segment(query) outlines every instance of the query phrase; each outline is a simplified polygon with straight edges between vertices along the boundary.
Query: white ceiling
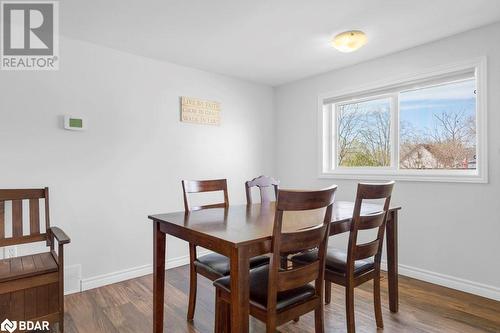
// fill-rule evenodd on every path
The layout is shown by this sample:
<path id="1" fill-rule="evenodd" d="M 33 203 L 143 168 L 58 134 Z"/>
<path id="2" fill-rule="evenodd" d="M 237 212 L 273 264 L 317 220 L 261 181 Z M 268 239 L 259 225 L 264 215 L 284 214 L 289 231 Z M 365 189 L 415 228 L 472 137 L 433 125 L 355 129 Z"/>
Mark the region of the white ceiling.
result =
<path id="1" fill-rule="evenodd" d="M 140 55 L 271 85 L 277 85 L 402 50 L 500 20 L 500 0 L 157 0 L 65 0 L 60 2 L 61 34 L 71 38 L 84 40 Z M 356 53 L 343 54 L 330 47 L 329 40 L 333 34 L 349 29 L 360 29 L 367 33 L 370 42 Z"/>

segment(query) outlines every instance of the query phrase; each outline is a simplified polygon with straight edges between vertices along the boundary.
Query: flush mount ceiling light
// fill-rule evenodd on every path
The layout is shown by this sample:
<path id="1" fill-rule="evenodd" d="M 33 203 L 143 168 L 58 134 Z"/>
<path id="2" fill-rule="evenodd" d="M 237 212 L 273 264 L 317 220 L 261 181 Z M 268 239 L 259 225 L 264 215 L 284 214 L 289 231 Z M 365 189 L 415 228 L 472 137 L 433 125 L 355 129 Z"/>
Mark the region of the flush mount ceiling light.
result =
<path id="1" fill-rule="evenodd" d="M 346 53 L 356 51 L 367 43 L 367 37 L 365 33 L 361 31 L 355 30 L 343 32 L 335 36 L 332 41 L 332 46 L 338 50 Z"/>

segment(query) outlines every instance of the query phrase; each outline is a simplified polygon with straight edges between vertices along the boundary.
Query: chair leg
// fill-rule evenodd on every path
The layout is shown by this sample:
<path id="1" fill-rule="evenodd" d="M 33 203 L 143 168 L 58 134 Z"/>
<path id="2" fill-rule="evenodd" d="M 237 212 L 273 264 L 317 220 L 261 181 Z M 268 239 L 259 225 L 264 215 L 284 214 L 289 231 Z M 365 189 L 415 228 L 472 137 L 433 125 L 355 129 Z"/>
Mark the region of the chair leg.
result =
<path id="1" fill-rule="evenodd" d="M 191 256 L 190 265 L 190 279 L 189 300 L 187 318 L 188 321 L 192 321 L 194 318 L 195 309 L 196 305 L 197 287 L 197 274 L 194 263 L 195 252 L 196 250 L 194 245 L 190 244 L 190 258 Z"/>
<path id="2" fill-rule="evenodd" d="M 59 311 L 60 311 L 59 315 L 58 330 L 59 333 L 63 333 L 64 331 L 64 295 L 62 291 L 61 293 L 62 295 L 60 296 L 59 301 L 61 302 L 60 305 Z"/>
<path id="3" fill-rule="evenodd" d="M 330 281 L 326 281 L 325 279 L 325 304 L 330 304 L 331 302 L 332 283 Z"/>
<path id="4" fill-rule="evenodd" d="M 314 321 L 315 319 L 315 333 L 324 333 L 324 313 L 323 304 L 321 301 L 319 306 L 315 309 L 315 316 Z"/>
<path id="5" fill-rule="evenodd" d="M 61 314 L 60 316 L 60 320 L 58 325 L 59 331 L 61 333 L 65 332 L 64 331 L 64 314 Z"/>
<path id="6" fill-rule="evenodd" d="M 223 332 L 226 333 L 231 333 L 231 313 L 230 304 L 226 302 L 223 302 Z"/>
<path id="7" fill-rule="evenodd" d="M 220 289 L 216 289 L 215 310 L 215 314 L 214 333 L 231 333 L 230 320 L 230 308 L 229 304 L 222 299 L 222 292 Z"/>
<path id="8" fill-rule="evenodd" d="M 268 316 L 266 324 L 266 333 L 276 333 L 276 318 L 272 316 Z"/>
<path id="9" fill-rule="evenodd" d="M 374 307 L 376 322 L 378 328 L 383 328 L 383 321 L 381 305 L 380 284 L 380 271 L 377 271 L 375 277 L 373 281 L 374 291 Z"/>
<path id="10" fill-rule="evenodd" d="M 347 328 L 347 332 L 350 333 L 355 333 L 355 326 L 354 305 L 354 287 L 347 285 L 346 288 L 346 312 Z"/>
<path id="11" fill-rule="evenodd" d="M 220 292 L 219 289 L 216 289 L 215 296 L 215 307 L 214 326 L 214 333 L 222 333 L 221 330 L 222 317 L 221 308 Z"/>
<path id="12" fill-rule="evenodd" d="M 223 291 L 217 288 L 216 289 L 216 300 L 215 307 L 216 305 L 215 322 L 215 333 L 231 333 L 231 317 L 230 304 L 224 300 L 223 295 Z"/>

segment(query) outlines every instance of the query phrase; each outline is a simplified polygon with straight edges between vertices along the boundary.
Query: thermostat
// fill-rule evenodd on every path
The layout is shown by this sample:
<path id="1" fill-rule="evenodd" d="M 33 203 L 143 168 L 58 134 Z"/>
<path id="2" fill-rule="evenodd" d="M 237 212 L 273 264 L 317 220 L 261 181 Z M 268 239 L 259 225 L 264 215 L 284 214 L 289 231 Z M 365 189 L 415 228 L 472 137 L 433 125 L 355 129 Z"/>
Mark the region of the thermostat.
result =
<path id="1" fill-rule="evenodd" d="M 64 128 L 68 130 L 76 130 L 80 131 L 86 129 L 87 122 L 85 118 L 67 115 L 65 116 L 64 117 Z"/>

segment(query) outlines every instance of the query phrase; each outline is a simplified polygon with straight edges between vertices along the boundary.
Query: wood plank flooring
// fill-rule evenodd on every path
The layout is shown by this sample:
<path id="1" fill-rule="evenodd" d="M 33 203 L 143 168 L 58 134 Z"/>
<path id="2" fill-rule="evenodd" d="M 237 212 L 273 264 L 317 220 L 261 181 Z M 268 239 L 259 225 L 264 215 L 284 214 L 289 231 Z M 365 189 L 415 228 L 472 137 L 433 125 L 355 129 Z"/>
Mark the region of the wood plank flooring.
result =
<path id="1" fill-rule="evenodd" d="M 386 279 L 382 282 L 382 293 L 383 313 L 385 329 L 377 331 L 374 319 L 371 282 L 355 290 L 356 328 L 357 333 L 372 332 L 398 333 L 405 332 L 419 333 L 428 332 L 500 332 L 500 303 L 487 299 L 405 277 L 400 277 L 400 313 L 394 314 L 388 310 Z M 147 276 L 71 295 L 65 297 L 66 311 L 66 332 L 71 333 L 124 332 L 137 333 L 152 332 L 152 275 Z M 214 290 L 209 280 L 199 277 L 198 300 L 194 323 L 186 322 L 189 276 L 188 265 L 167 271 L 166 286 L 165 333 L 206 333 L 213 332 Z M 325 307 L 325 332 L 346 332 L 343 287 L 333 285 L 332 303 Z M 305 315 L 298 323 L 289 323 L 280 327 L 279 332 L 314 332 L 313 315 Z M 265 332 L 265 326 L 251 318 L 251 332 Z"/>

